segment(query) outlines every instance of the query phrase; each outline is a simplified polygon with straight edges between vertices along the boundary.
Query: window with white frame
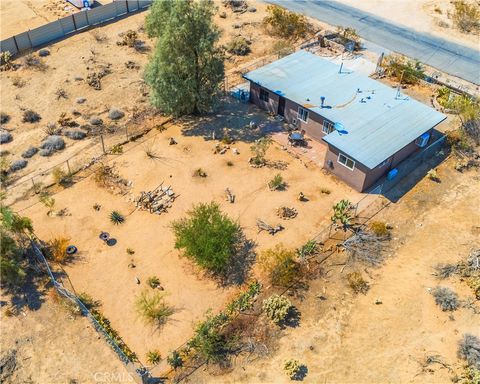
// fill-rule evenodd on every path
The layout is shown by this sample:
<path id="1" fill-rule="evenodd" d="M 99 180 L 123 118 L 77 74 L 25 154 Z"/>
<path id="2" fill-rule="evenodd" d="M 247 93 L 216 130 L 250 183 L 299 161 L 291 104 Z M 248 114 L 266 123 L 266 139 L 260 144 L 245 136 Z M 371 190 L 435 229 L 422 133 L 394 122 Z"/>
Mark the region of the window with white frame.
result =
<path id="1" fill-rule="evenodd" d="M 342 165 L 351 170 L 353 170 L 355 167 L 355 161 L 341 153 L 338 156 L 338 163 L 342 164 Z"/>
<path id="2" fill-rule="evenodd" d="M 301 107 L 299 107 L 298 112 L 298 119 L 299 119 L 304 122 L 307 122 L 308 118 L 308 110 L 305 109 Z"/>
<path id="3" fill-rule="evenodd" d="M 260 100 L 267 102 L 269 101 L 269 92 L 265 91 L 264 89 L 260 89 L 260 93 L 259 96 Z"/>
<path id="4" fill-rule="evenodd" d="M 323 123 L 322 131 L 326 134 L 327 134 L 331 133 L 334 129 L 334 124 L 331 122 L 327 120 L 324 120 Z"/>

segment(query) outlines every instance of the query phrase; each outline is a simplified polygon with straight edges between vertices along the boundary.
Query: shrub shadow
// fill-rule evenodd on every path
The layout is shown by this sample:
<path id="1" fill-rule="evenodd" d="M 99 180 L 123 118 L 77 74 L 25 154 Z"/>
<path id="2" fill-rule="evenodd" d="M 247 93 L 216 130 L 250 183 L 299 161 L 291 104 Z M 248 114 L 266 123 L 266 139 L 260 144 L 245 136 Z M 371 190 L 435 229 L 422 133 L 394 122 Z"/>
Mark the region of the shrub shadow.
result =
<path id="1" fill-rule="evenodd" d="M 256 245 L 254 241 L 246 239 L 242 233 L 239 243 L 238 242 L 236 251 L 232 257 L 230 262 L 225 271 L 220 278 L 220 282 L 222 286 L 233 285 L 240 285 L 246 282 L 249 271 L 255 260 L 256 256 L 254 249 Z"/>

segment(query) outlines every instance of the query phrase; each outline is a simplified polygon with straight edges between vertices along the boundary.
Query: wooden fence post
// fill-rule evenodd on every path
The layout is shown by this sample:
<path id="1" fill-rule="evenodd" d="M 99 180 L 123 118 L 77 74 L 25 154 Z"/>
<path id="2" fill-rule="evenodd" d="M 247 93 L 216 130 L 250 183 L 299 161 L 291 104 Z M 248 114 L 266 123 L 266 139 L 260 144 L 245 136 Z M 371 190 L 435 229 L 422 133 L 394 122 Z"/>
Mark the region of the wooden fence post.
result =
<path id="1" fill-rule="evenodd" d="M 69 160 L 66 160 L 66 163 L 68 171 L 69 176 L 73 175 L 72 174 L 71 169 L 69 164 Z"/>

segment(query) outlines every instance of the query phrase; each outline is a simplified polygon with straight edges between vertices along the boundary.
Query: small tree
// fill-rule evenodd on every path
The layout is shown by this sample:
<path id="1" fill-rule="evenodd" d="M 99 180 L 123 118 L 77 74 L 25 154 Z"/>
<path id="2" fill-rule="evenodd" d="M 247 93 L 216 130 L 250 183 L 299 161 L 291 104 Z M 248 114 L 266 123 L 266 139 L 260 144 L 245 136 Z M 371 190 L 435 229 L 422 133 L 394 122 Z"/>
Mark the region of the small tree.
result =
<path id="1" fill-rule="evenodd" d="M 272 143 L 272 139 L 269 137 L 264 137 L 262 138 L 255 141 L 255 142 L 250 148 L 251 151 L 254 156 L 250 159 L 250 163 L 257 166 L 262 166 L 266 164 L 265 156 L 268 149 Z"/>
<path id="2" fill-rule="evenodd" d="M 295 280 L 299 271 L 299 265 L 295 259 L 295 255 L 296 251 L 292 249 L 288 249 L 283 246 L 283 244 L 278 244 L 274 247 L 263 251 L 260 256 L 259 261 L 261 267 L 268 275 L 272 283 L 276 285 L 287 286 L 291 285 Z"/>
<path id="3" fill-rule="evenodd" d="M 278 324 L 284 322 L 289 314 L 293 306 L 289 299 L 285 297 L 274 294 L 267 299 L 263 301 L 262 309 L 270 319 L 274 322 Z"/>
<path id="4" fill-rule="evenodd" d="M 192 210 L 188 212 L 188 217 L 174 222 L 172 226 L 176 238 L 175 248 L 184 250 L 184 255 L 196 261 L 198 265 L 214 273 L 221 273 L 225 271 L 232 257 L 236 252 L 237 246 L 241 238 L 241 229 L 238 223 L 229 218 L 228 216 L 222 213 L 218 204 L 213 202 L 208 204 L 201 204 L 194 206 Z"/>
<path id="5" fill-rule="evenodd" d="M 145 79 L 152 89 L 151 98 L 153 105 L 166 113 L 170 113 L 174 115 L 197 114 L 211 111 L 217 103 L 223 82 L 224 74 L 223 52 L 217 45 L 220 34 L 218 29 L 213 22 L 215 8 L 212 0 L 177 0 L 175 1 L 155 1 L 150 8 L 150 12 L 146 19 L 146 29 L 150 37 L 157 37 L 157 41 L 155 51 L 146 69 Z"/>

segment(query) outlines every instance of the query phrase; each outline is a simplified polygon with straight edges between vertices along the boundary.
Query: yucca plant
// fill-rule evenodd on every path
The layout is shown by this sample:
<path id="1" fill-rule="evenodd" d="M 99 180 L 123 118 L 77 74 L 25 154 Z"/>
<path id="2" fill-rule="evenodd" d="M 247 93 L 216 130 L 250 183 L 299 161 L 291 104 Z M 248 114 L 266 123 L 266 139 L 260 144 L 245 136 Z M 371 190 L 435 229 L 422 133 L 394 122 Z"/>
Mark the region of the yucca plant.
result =
<path id="1" fill-rule="evenodd" d="M 118 225 L 124 223 L 125 219 L 125 218 L 122 214 L 117 211 L 112 211 L 110 215 L 110 220 L 113 224 Z"/>
<path id="2" fill-rule="evenodd" d="M 156 326 L 160 326 L 166 323 L 169 317 L 174 313 L 174 309 L 166 303 L 164 298 L 164 294 L 157 292 L 147 291 L 143 291 L 137 298 L 135 303 L 137 312 L 146 322 Z"/>
<path id="3" fill-rule="evenodd" d="M 152 365 L 155 365 L 159 363 L 161 359 L 161 355 L 159 351 L 157 350 L 153 350 L 148 352 L 147 351 L 146 358 L 148 363 Z"/>
<path id="4" fill-rule="evenodd" d="M 173 351 L 167 358 L 167 361 L 170 366 L 175 370 L 178 368 L 183 366 L 183 360 L 181 356 L 177 351 Z"/>
<path id="5" fill-rule="evenodd" d="M 268 184 L 269 188 L 273 191 L 276 190 L 285 190 L 286 188 L 286 184 L 281 175 L 282 174 L 276 174 L 273 178 Z"/>

